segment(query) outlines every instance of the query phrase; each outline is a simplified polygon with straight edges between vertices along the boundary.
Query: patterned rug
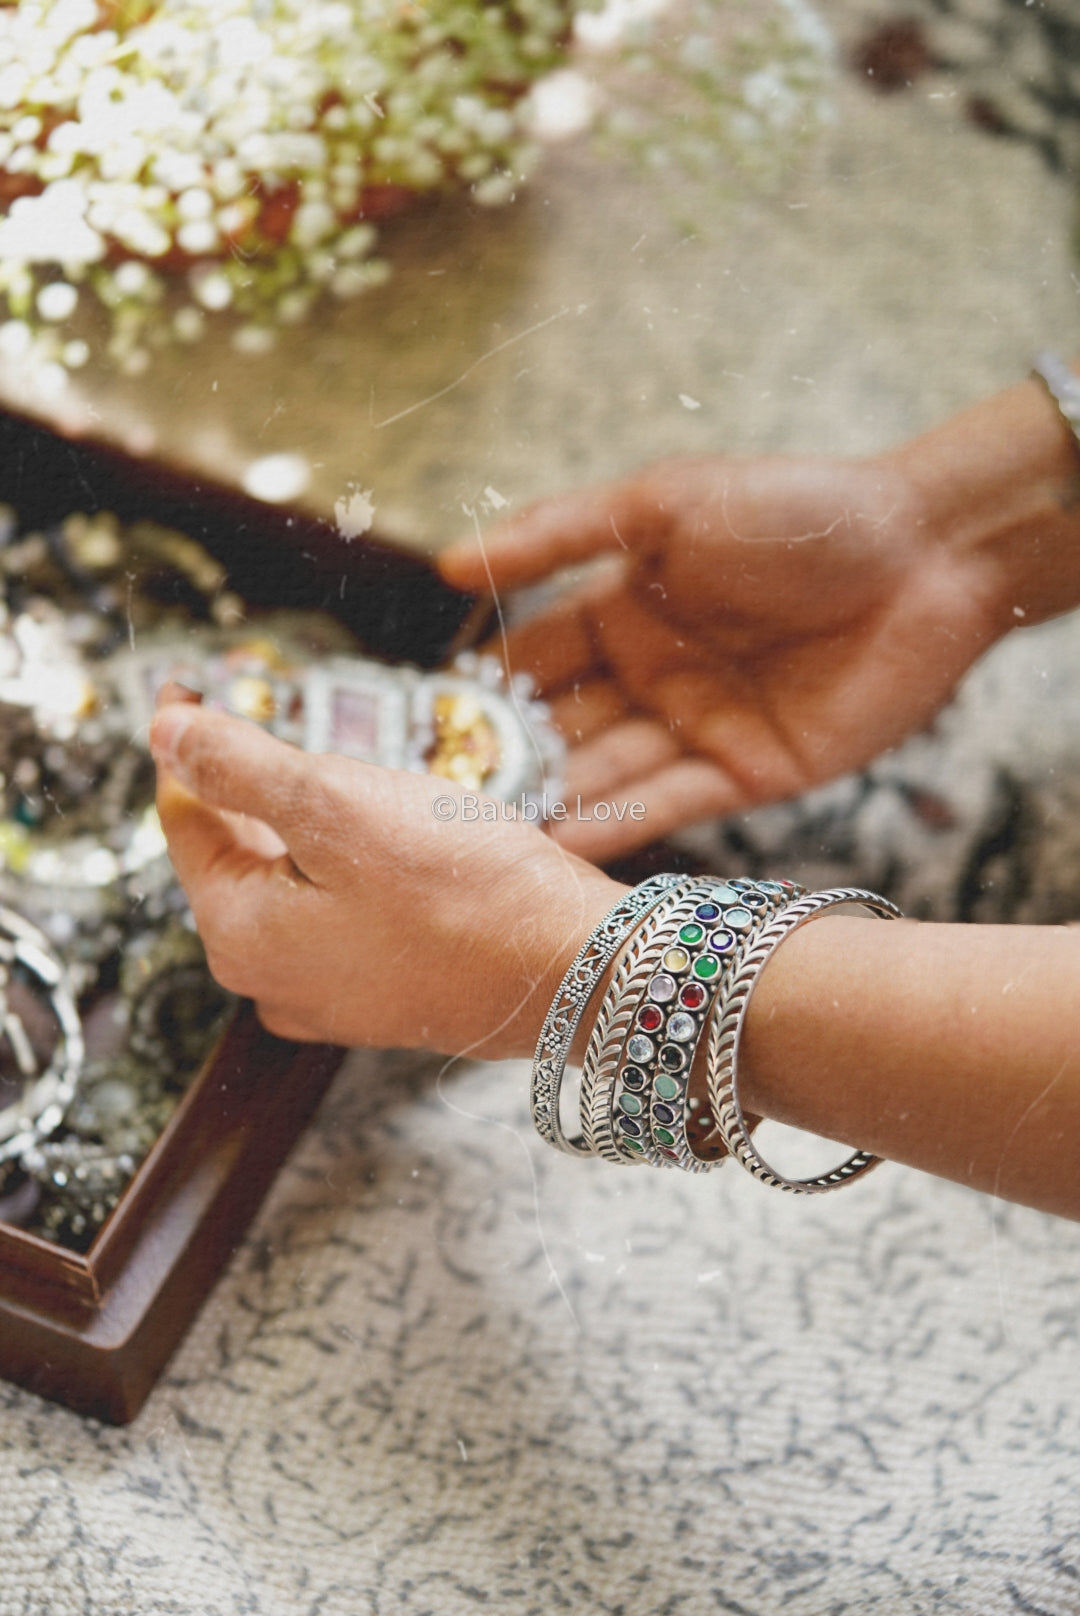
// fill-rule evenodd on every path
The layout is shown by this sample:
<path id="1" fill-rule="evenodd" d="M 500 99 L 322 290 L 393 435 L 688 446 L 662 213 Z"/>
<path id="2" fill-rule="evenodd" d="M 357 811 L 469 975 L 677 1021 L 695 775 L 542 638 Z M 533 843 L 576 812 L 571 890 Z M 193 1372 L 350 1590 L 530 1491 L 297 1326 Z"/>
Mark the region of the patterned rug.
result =
<path id="1" fill-rule="evenodd" d="M 1080 1608 L 1080 1238 L 1076 1227 L 889 1164 L 840 1194 L 805 1203 L 767 1192 L 733 1167 L 696 1179 L 558 1158 L 531 1134 L 522 1065 L 454 1067 L 381 1053 L 351 1058 L 141 1416 L 126 1431 L 107 1428 L 0 1385 L 0 1616 L 842 1616 L 1076 1616 Z M 851 780 L 684 838 L 688 855 L 721 870 L 794 875 L 815 886 L 854 881 L 888 892 L 910 913 L 934 919 L 1050 922 L 1080 919 L 1080 616 L 1015 635 L 980 664 L 935 727 Z M 994 68 L 1001 119 L 1020 123 L 1003 91 L 1014 60 L 942 68 L 950 39 L 1042 37 L 1075 7 L 912 0 L 936 83 L 988 95 Z M 783 1164 L 808 1169 L 819 1143 L 775 1129 L 767 1146 Z M 1023 210 L 1031 156 L 1003 139 L 1003 179 Z M 897 9 L 859 4 L 851 33 L 896 22 Z M 956 152 L 979 142 L 958 94 Z M 1065 163 L 1073 102 L 1050 118 Z M 973 320 L 995 305 L 997 282 L 972 289 Z M 1024 102 L 1042 115 L 1045 77 L 1025 76 Z M 854 390 L 848 420 L 857 432 L 866 397 Z"/>

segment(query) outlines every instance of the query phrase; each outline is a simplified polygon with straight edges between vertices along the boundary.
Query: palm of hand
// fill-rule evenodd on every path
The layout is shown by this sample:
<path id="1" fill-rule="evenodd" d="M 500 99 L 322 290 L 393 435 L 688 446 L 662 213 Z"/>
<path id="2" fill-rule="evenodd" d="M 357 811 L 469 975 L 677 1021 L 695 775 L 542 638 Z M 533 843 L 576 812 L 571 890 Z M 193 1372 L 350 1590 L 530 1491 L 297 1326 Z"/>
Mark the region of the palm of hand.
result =
<path id="1" fill-rule="evenodd" d="M 622 517 L 616 537 L 627 551 L 616 576 L 594 581 L 515 634 L 510 646 L 514 664 L 536 669 L 571 746 L 567 792 L 584 807 L 554 829 L 564 844 L 590 856 L 608 856 L 699 818 L 786 797 L 858 766 L 927 723 L 949 695 L 959 676 L 995 636 L 990 613 L 971 580 L 943 549 L 921 544 L 892 489 L 869 488 L 864 466 L 830 467 L 831 481 L 823 487 L 821 462 L 773 462 L 766 500 L 756 482 L 762 465 L 717 492 L 715 461 L 658 468 Z M 596 803 L 614 798 L 646 803 L 645 821 L 588 818 Z"/>

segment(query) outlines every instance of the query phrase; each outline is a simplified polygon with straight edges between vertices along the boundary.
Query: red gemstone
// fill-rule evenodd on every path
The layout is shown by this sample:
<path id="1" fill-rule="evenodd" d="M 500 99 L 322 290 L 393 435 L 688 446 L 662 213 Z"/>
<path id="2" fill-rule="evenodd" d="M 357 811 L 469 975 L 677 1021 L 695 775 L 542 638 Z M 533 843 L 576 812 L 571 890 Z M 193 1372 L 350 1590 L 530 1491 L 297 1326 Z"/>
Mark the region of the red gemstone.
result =
<path id="1" fill-rule="evenodd" d="M 656 1030 L 661 1026 L 663 1019 L 662 1011 L 656 1006 L 648 1005 L 643 1007 L 639 1013 L 638 1020 L 639 1025 L 643 1030 L 651 1032 Z"/>
<path id="2" fill-rule="evenodd" d="M 692 1010 L 700 1009 L 706 1000 L 706 990 L 697 983 L 687 983 L 680 991 L 680 1003 L 686 1008 Z"/>

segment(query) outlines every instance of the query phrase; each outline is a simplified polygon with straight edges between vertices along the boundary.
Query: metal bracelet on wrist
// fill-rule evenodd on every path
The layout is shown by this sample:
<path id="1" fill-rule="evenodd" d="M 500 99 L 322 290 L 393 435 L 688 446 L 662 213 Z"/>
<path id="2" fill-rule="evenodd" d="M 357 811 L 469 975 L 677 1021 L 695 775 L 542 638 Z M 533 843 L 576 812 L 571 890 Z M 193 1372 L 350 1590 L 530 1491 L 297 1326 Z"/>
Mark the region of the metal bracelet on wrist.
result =
<path id="1" fill-rule="evenodd" d="M 569 1140 L 562 1127 L 559 1114 L 561 1089 L 568 1057 L 586 1006 L 614 956 L 632 929 L 669 895 L 688 886 L 691 878 L 665 874 L 650 878 L 622 897 L 590 934 L 569 967 L 555 995 L 540 1032 L 531 1072 L 530 1103 L 533 1122 L 540 1136 L 558 1149 L 575 1155 L 592 1154 L 584 1140 Z"/>
<path id="2" fill-rule="evenodd" d="M 694 918 L 694 910 L 711 901 L 712 892 L 724 883 L 712 877 L 699 877 L 674 891 L 648 918 L 625 948 L 599 1010 L 585 1054 L 580 1101 L 582 1137 L 592 1153 L 622 1165 L 645 1161 L 658 1166 L 664 1161 L 653 1139 L 648 1112 L 647 1072 L 640 1063 L 629 1059 L 630 1083 L 621 1083 L 622 1072 L 627 1068 L 627 1049 L 638 1036 L 648 1047 L 648 1057 L 659 1056 L 654 1043 L 645 1033 L 634 1033 L 634 1020 L 654 983 L 656 1011 L 676 997 L 677 983 L 663 968 L 663 955 L 676 947 L 679 930 Z M 681 1093 L 687 1073 L 674 1080 Z M 643 1046 L 634 1053 L 645 1058 Z"/>
<path id="3" fill-rule="evenodd" d="M 795 899 L 800 890 L 790 883 L 714 879 L 700 885 L 668 933 L 662 932 L 625 985 L 625 996 L 611 1022 L 610 1042 L 604 1050 L 602 1088 L 606 1096 L 596 1101 L 598 1127 L 603 1134 L 607 1115 L 614 1148 L 626 1155 L 696 1173 L 710 1170 L 719 1158 L 694 1152 L 688 1134 L 689 1080 L 700 1038 L 718 990 L 749 941 L 779 908 Z M 628 1013 L 627 1034 L 619 1050 L 617 1029 Z"/>
<path id="4" fill-rule="evenodd" d="M 774 951 L 790 933 L 829 908 L 855 903 L 884 919 L 902 918 L 901 911 L 887 899 L 858 888 L 839 888 L 803 895 L 764 926 L 722 990 L 710 1024 L 707 1058 L 707 1080 L 711 1110 L 730 1154 L 761 1183 L 792 1193 L 821 1193 L 838 1187 L 873 1168 L 880 1158 L 859 1149 L 835 1169 L 803 1179 L 791 1179 L 775 1170 L 759 1153 L 748 1130 L 738 1094 L 738 1049 L 752 992 Z"/>
<path id="5" fill-rule="evenodd" d="M 699 1044 L 717 995 L 758 933 L 771 917 L 801 894 L 801 889 L 787 883 L 755 882 L 737 878 L 712 888 L 710 898 L 696 906 L 689 921 L 680 926 L 673 945 L 661 956 L 661 972 L 652 980 L 635 1017 L 635 1029 L 623 1052 L 627 1062 L 619 1073 L 615 1101 L 618 1108 L 634 1074 L 634 1087 L 650 1095 L 647 1113 L 650 1140 L 662 1163 L 696 1173 L 710 1170 L 723 1157 L 696 1153 L 687 1132 L 692 1101 L 688 1085 Z M 654 992 L 656 983 L 662 984 L 666 998 Z"/>

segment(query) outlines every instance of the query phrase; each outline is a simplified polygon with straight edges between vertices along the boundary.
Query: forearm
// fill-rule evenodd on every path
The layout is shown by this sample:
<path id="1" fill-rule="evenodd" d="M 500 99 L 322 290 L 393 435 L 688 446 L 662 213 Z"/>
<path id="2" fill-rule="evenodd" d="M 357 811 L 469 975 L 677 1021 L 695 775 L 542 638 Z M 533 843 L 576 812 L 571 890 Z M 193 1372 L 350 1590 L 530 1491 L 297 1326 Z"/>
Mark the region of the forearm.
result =
<path id="1" fill-rule="evenodd" d="M 972 585 L 988 596 L 999 636 L 1015 626 L 1039 622 L 1080 605 L 1080 458 L 1075 441 L 1043 384 L 1032 378 L 969 409 L 881 458 L 891 467 L 900 471 L 914 492 L 921 528 L 932 543 L 945 546 L 969 562 Z"/>
<path id="2" fill-rule="evenodd" d="M 1080 1218 L 1080 928 L 975 926 L 889 922 L 845 916 L 820 918 L 792 934 L 774 953 L 751 998 L 740 1058 L 740 1093 L 745 1108 L 992 1193 L 1062 1215 Z"/>

